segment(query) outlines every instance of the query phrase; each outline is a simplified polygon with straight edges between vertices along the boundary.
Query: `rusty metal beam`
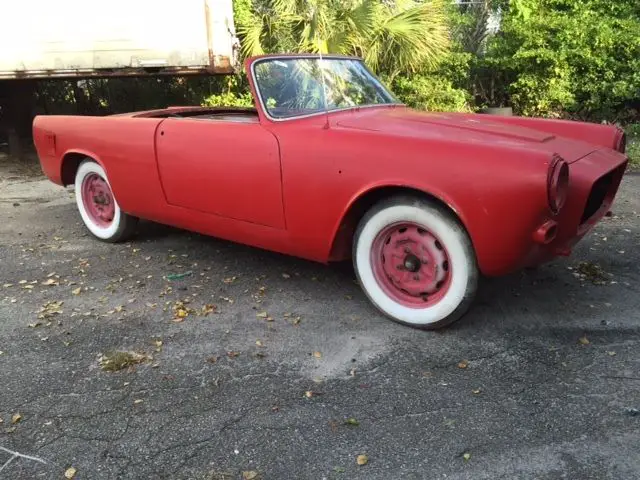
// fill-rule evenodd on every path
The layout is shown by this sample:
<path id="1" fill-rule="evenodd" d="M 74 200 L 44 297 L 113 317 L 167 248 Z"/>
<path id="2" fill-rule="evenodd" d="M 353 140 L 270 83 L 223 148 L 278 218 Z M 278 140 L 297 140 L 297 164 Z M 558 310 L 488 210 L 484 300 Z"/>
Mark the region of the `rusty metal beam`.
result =
<path id="1" fill-rule="evenodd" d="M 169 75 L 177 76 L 198 75 L 229 75 L 235 72 L 231 60 L 227 57 L 217 55 L 213 66 L 191 67 L 141 68 L 126 67 L 118 69 L 88 69 L 66 70 L 40 70 L 18 71 L 0 71 L 0 81 L 5 80 L 28 79 L 70 79 L 120 77 L 168 76 Z"/>

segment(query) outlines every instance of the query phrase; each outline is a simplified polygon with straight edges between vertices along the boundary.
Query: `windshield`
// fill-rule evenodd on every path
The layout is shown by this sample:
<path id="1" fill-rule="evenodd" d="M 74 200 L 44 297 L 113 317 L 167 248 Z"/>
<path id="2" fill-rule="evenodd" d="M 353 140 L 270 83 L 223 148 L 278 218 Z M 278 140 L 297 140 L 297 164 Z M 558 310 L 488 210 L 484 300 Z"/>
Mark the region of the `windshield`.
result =
<path id="1" fill-rule="evenodd" d="M 326 91 L 326 109 L 333 110 L 354 107 L 398 103 L 394 97 L 364 65 L 360 60 L 343 58 L 286 58 L 258 60 L 254 65 L 255 80 L 261 101 L 269 116 L 278 119 L 307 115 L 324 111 L 324 91 Z M 324 72 L 324 90 L 323 87 L 323 76 Z"/>

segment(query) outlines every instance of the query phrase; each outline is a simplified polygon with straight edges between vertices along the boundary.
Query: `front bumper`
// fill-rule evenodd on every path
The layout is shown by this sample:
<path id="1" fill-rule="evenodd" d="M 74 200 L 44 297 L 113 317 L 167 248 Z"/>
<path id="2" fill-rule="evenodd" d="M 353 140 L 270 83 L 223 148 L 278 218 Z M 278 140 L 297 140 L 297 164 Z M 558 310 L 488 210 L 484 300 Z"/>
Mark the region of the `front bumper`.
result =
<path id="1" fill-rule="evenodd" d="M 619 152 L 604 149 L 594 152 L 570 165 L 570 174 L 568 200 L 558 216 L 545 219 L 532 233 L 533 245 L 522 266 L 534 266 L 551 260 L 558 255 L 569 255 L 572 249 L 606 214 L 610 210 L 628 164 L 628 158 Z M 549 221 L 554 223 L 553 236 L 541 236 L 540 229 L 549 226 Z"/>

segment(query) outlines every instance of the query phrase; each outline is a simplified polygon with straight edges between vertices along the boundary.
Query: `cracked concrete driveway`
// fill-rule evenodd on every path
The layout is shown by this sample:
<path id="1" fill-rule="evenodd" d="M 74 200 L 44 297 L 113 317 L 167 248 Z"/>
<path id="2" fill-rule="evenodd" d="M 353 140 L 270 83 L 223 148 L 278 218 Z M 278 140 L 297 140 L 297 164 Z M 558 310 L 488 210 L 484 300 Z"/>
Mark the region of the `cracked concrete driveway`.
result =
<path id="1" fill-rule="evenodd" d="M 613 218 L 606 218 L 569 258 L 506 278 L 484 280 L 473 310 L 453 327 L 437 332 L 422 332 L 392 323 L 376 313 L 361 293 L 348 266 L 323 266 L 143 222 L 134 242 L 118 245 L 103 244 L 89 237 L 80 222 L 70 193 L 37 178 L 10 178 L 0 182 L 0 447 L 43 459 L 45 464 L 18 457 L 0 472 L 0 479 L 63 478 L 66 469 L 75 467 L 77 479 L 581 479 L 640 479 L 640 338 L 639 251 L 640 175 L 626 176 Z M 150 357 L 142 363 L 114 373 L 100 369 L 99 356 L 113 350 L 140 352 Z M 586 268 L 587 277 L 576 276 L 579 261 L 593 262 L 609 274 L 600 285 L 592 282 L 601 272 Z M 174 321 L 177 309 L 189 313 L 181 322 Z M 357 465 L 357 455 L 368 455 L 367 465 Z M 12 456 L 0 450 L 0 466 Z M 170 274 L 188 274 L 169 280 Z"/>

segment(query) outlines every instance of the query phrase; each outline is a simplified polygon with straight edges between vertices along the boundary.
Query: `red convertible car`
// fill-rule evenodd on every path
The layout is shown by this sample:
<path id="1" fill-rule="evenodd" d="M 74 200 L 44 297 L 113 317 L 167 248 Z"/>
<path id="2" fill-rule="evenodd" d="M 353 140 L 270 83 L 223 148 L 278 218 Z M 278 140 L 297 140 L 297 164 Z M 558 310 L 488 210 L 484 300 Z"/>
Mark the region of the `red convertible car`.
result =
<path id="1" fill-rule="evenodd" d="M 394 321 L 425 329 L 439 328 L 460 318 L 472 303 L 480 275 L 499 276 L 570 253 L 571 249 L 609 210 L 627 166 L 624 133 L 613 126 L 556 120 L 415 111 L 398 102 L 358 58 L 340 56 L 274 55 L 251 58 L 246 62 L 255 108 L 219 108 L 179 107 L 109 116 L 37 116 L 33 123 L 34 140 L 43 170 L 50 180 L 61 185 L 74 185 L 78 211 L 88 230 L 100 240 L 115 242 L 128 238 L 141 218 L 319 262 L 352 260 L 357 277 L 370 301 Z"/>

